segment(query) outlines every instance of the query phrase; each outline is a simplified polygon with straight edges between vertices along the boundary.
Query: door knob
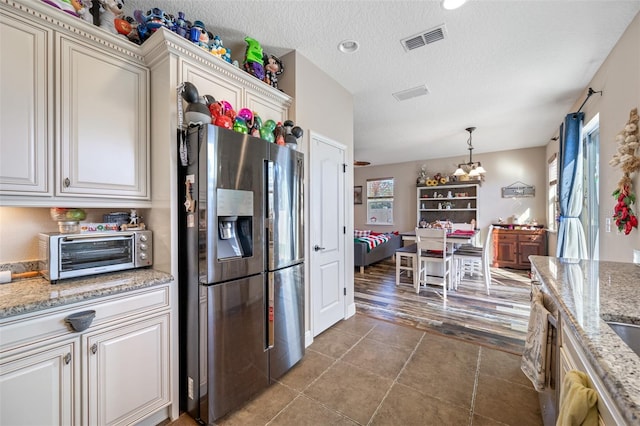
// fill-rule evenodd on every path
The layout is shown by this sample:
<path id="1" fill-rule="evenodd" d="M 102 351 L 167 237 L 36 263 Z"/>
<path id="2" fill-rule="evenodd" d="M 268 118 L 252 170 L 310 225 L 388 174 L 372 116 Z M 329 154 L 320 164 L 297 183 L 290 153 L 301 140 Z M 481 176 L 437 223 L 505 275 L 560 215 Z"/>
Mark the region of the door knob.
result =
<path id="1" fill-rule="evenodd" d="M 313 247 L 314 251 L 318 252 L 317 251 L 323 250 L 326 248 L 322 247 L 318 246 L 320 245 L 316 245 Z"/>

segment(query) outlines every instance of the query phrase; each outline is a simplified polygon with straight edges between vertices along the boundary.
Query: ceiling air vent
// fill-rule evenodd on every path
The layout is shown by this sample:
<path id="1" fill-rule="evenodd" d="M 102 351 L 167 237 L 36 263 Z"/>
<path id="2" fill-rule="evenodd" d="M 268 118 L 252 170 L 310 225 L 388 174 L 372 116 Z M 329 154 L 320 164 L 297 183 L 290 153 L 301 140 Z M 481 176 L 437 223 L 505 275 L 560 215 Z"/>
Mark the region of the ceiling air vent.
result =
<path id="1" fill-rule="evenodd" d="M 401 42 L 405 50 L 408 51 L 442 40 L 445 38 L 446 33 L 444 23 L 443 25 L 424 31 L 420 33 L 404 39 Z"/>
<path id="2" fill-rule="evenodd" d="M 427 86 L 423 85 L 419 86 L 405 90 L 393 93 L 392 95 L 399 101 L 403 101 L 417 97 L 427 95 L 428 91 Z"/>

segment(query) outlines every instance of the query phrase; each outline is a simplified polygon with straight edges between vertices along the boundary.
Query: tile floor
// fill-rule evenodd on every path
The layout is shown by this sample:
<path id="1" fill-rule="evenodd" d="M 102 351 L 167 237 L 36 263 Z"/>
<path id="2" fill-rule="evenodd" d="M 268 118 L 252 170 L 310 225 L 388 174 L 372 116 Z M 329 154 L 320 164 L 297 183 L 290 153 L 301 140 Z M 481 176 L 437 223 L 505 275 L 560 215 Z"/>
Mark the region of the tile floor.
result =
<path id="1" fill-rule="evenodd" d="M 356 314 L 346 321 L 342 321 L 315 338 L 313 344 L 307 348 L 304 359 L 282 378 L 242 408 L 219 420 L 220 425 L 460 425 L 543 425 L 536 392 L 520 370 L 520 357 L 493 349 Z M 184 414 L 172 426 L 184 426 L 196 423 Z"/>

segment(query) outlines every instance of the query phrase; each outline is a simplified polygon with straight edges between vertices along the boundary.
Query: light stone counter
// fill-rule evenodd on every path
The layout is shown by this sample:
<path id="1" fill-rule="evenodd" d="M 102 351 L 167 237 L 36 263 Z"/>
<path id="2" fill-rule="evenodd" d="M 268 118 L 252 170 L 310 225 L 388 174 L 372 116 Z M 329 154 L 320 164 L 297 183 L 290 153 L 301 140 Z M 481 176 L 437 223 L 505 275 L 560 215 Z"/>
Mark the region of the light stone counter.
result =
<path id="1" fill-rule="evenodd" d="M 640 424 L 640 359 L 604 321 L 612 321 L 640 324 L 640 266 L 630 263 L 565 259 L 540 256 L 530 256 L 532 268 L 561 309 L 563 323 L 581 344 L 594 370 L 602 380 L 619 409 L 631 425 Z"/>
<path id="2" fill-rule="evenodd" d="M 41 277 L 17 280 L 7 284 L 0 284 L 0 319 L 88 300 L 103 296 L 112 295 L 150 287 L 170 282 L 174 278 L 169 274 L 151 269 L 135 269 L 80 278 L 61 280 L 55 286 Z"/>

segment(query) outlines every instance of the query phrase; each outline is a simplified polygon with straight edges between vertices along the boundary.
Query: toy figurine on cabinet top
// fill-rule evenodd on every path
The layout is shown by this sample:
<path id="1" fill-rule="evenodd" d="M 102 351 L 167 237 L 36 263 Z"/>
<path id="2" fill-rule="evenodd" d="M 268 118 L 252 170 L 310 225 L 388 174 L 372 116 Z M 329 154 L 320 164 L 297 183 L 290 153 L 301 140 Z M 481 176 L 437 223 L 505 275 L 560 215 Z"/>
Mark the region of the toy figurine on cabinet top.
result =
<path id="1" fill-rule="evenodd" d="M 144 13 L 139 10 L 134 10 L 134 16 L 135 20 L 138 24 L 137 30 L 141 41 L 144 42 L 149 36 L 159 28 L 164 27 L 171 30 L 175 27 L 172 17 L 164 12 L 162 9 L 157 8 L 153 8 Z"/>
<path id="2" fill-rule="evenodd" d="M 71 3 L 75 10 L 77 15 L 82 19 L 90 23 L 93 23 L 93 17 L 90 10 L 93 5 L 91 0 L 71 0 Z"/>
<path id="3" fill-rule="evenodd" d="M 175 32 L 179 35 L 183 37 L 188 39 L 190 34 L 191 23 L 185 19 L 184 12 L 178 12 L 178 17 L 175 21 Z"/>
<path id="4" fill-rule="evenodd" d="M 259 42 L 254 39 L 249 37 L 244 37 L 247 44 L 243 65 L 245 71 L 252 75 L 260 80 L 263 80 L 265 75 L 263 57 L 263 51 Z"/>
<path id="5" fill-rule="evenodd" d="M 283 127 L 285 132 L 284 140 L 286 146 L 292 149 L 296 150 L 298 146 L 298 141 L 303 135 L 303 130 L 298 126 L 294 126 L 294 122 L 291 120 L 287 120 L 283 123 Z"/>
<path id="6" fill-rule="evenodd" d="M 100 10 L 100 27 L 114 34 L 120 34 L 116 28 L 116 20 L 122 20 L 124 16 L 123 8 L 124 4 L 124 0 L 98 0 L 100 7 L 99 12 Z"/>
<path id="7" fill-rule="evenodd" d="M 274 120 L 269 119 L 264 122 L 263 125 L 260 130 L 260 137 L 265 140 L 269 142 L 275 142 L 274 130 L 276 129 L 276 124 Z"/>
<path id="8" fill-rule="evenodd" d="M 210 40 L 208 31 L 206 29 L 203 22 L 196 20 L 193 24 L 190 31 L 190 41 L 191 41 L 202 48 L 208 51 L 210 50 L 209 45 Z"/>
<path id="9" fill-rule="evenodd" d="M 184 118 L 188 124 L 194 124 L 198 123 L 209 124 L 212 120 L 212 116 L 210 110 L 210 104 L 215 103 L 215 99 L 211 96 L 207 95 L 203 97 L 200 97 L 196 86 L 189 82 L 185 82 L 182 91 L 180 95 L 188 104 L 185 110 Z"/>
<path id="10" fill-rule="evenodd" d="M 78 16 L 76 9 L 70 0 L 42 0 L 43 2 L 48 4 L 61 10 L 73 16 Z"/>
<path id="11" fill-rule="evenodd" d="M 263 81 L 277 89 L 278 87 L 278 76 L 284 72 L 284 67 L 282 61 L 274 55 L 264 55 L 263 61 L 264 61 L 265 76 Z"/>

